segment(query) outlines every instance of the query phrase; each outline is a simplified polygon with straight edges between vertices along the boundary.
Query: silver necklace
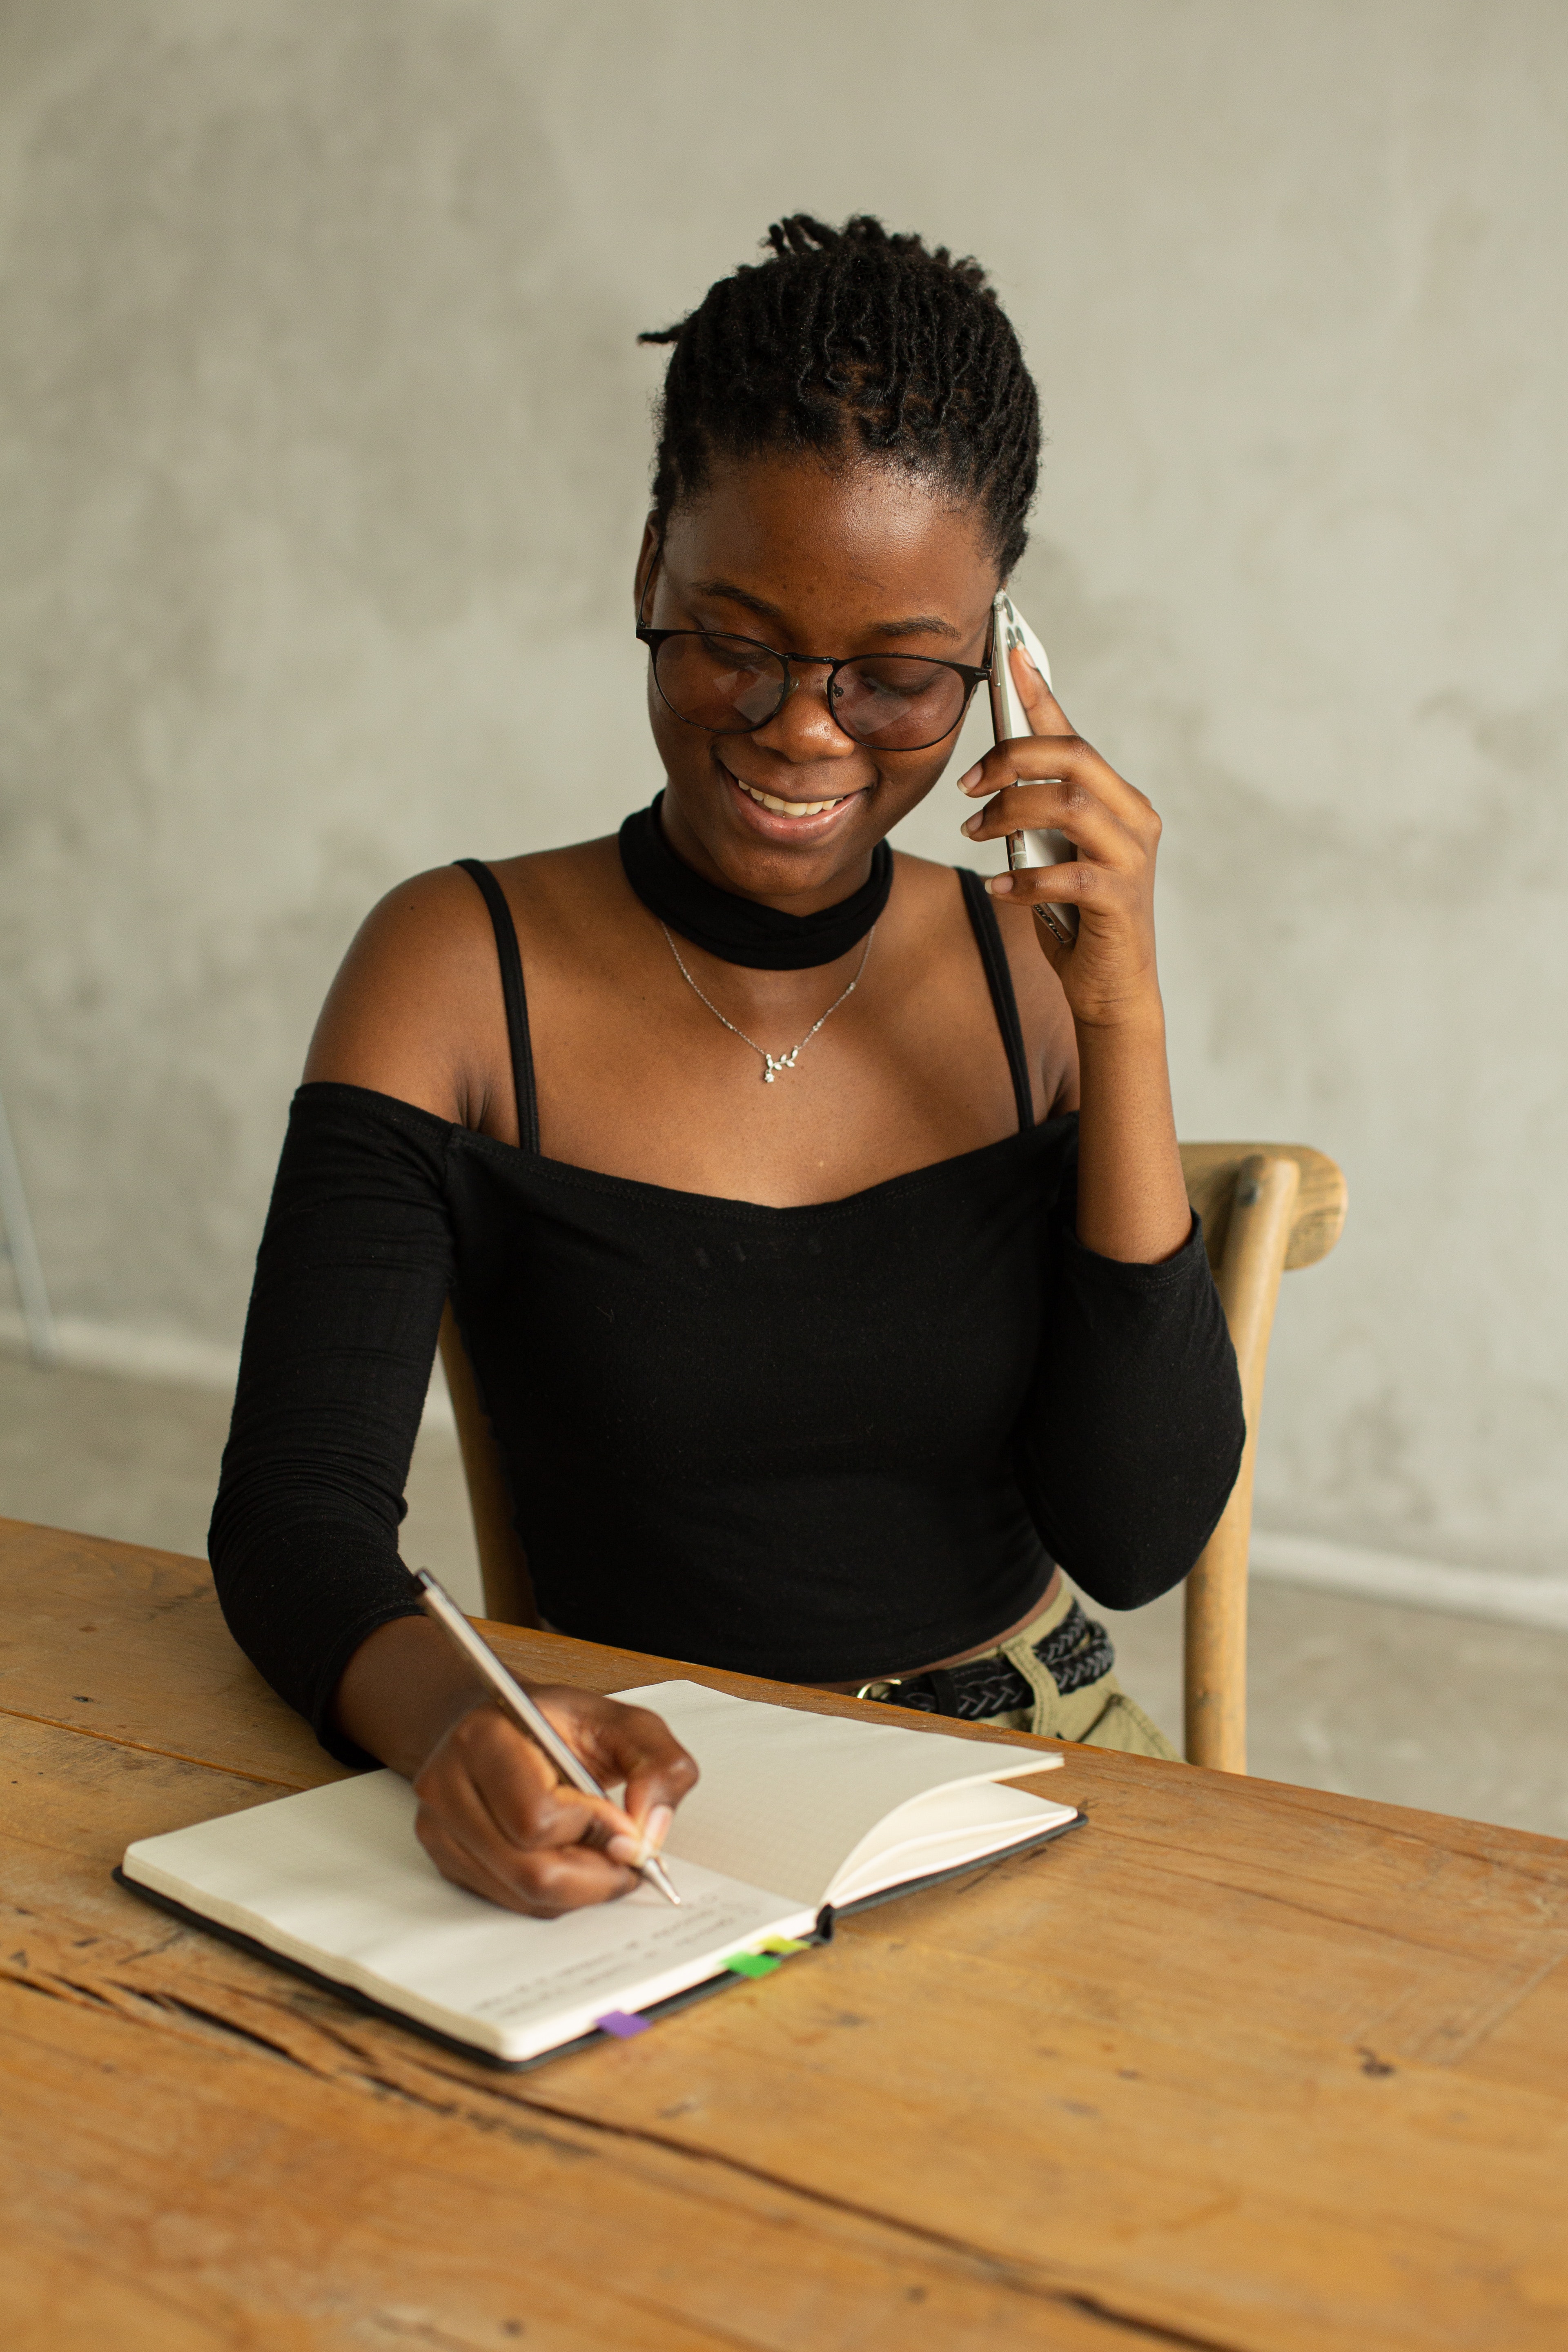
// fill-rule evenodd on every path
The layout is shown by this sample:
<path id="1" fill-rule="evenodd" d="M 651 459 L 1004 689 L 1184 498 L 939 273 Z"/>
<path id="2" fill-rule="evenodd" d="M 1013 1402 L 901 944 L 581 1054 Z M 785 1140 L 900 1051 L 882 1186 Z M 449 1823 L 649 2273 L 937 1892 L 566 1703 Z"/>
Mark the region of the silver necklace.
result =
<path id="1" fill-rule="evenodd" d="M 780 1072 L 795 1068 L 799 1055 L 856 989 L 865 971 L 875 933 L 876 924 L 871 925 L 857 972 L 839 995 L 789 1053 L 774 1057 L 731 1021 L 704 992 L 682 960 L 667 925 L 659 924 L 680 972 L 689 987 L 723 1026 L 758 1054 L 764 1066 L 762 1074 L 764 1084 L 773 1084 Z"/>

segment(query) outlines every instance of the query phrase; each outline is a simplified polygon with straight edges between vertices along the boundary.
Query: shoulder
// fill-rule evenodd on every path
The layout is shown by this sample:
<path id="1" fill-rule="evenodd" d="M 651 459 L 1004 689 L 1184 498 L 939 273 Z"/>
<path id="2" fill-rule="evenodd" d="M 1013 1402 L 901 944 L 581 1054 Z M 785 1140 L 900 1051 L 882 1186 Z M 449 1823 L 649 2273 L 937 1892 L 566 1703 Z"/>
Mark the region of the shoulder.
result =
<path id="1" fill-rule="evenodd" d="M 1037 1115 L 1044 1117 L 1078 1107 L 1077 1033 L 1060 982 L 1041 947 L 1038 928 L 1031 912 L 1002 902 L 991 902 L 1012 982 L 1030 1064 L 1037 1078 Z M 973 933 L 952 867 L 905 853 L 894 853 L 897 887 L 909 893 L 909 905 L 931 937 L 942 937 L 955 956 L 974 956 Z"/>
<path id="2" fill-rule="evenodd" d="M 471 957 L 477 945 L 494 949 L 494 924 L 480 881 L 466 866 L 455 863 L 421 872 L 395 886 L 368 913 L 348 952 L 350 957 L 415 959 L 424 978 Z M 590 897 L 608 864 L 619 870 L 614 836 L 554 850 L 482 861 L 513 913 L 552 922 L 570 919 Z"/>
<path id="3" fill-rule="evenodd" d="M 615 835 L 609 835 L 566 847 L 489 862 L 512 917 L 525 961 L 563 951 L 571 956 L 574 943 L 580 953 L 584 926 L 598 926 L 607 908 L 630 900 Z M 472 889 L 471 880 L 459 877 Z"/>
<path id="4" fill-rule="evenodd" d="M 466 1125 L 484 1124 L 487 1103 L 510 1067 L 495 927 L 487 900 L 472 874 L 452 864 L 415 875 L 388 890 L 363 921 L 328 993 L 307 1057 L 304 1077 L 365 1087 Z M 615 849 L 614 840 L 488 863 L 523 941 L 543 936 L 563 937 L 580 925 L 596 878 Z"/>

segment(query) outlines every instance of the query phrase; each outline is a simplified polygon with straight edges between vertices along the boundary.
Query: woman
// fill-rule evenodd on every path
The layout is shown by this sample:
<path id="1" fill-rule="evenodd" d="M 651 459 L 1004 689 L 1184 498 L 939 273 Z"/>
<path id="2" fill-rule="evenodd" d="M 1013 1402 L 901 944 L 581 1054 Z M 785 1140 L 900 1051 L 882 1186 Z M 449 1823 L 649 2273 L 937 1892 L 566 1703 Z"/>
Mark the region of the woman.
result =
<path id="1" fill-rule="evenodd" d="M 888 851 L 886 835 L 937 782 L 989 657 L 992 599 L 1021 555 L 1038 463 L 1037 403 L 1015 336 L 977 267 L 858 218 L 837 233 L 799 215 L 770 232 L 771 257 L 716 285 L 670 341 L 654 496 L 633 586 L 664 793 L 611 841 L 416 877 L 372 912 L 329 995 L 294 1107 L 259 1262 L 210 1551 L 227 1621 L 251 1657 L 340 1757 L 383 1759 L 416 1780 L 424 1842 L 447 1875 L 512 1907 L 547 1913 L 621 1893 L 694 1772 L 657 1717 L 566 1689 L 547 1694 L 551 1713 L 626 1806 L 563 1790 L 418 1613 L 395 1548 L 402 1491 L 443 1306 L 449 1291 L 503 1452 L 543 1622 L 593 1639 L 1168 1756 L 1168 1744 L 1114 1683 L 1110 1645 L 1063 1585 L 1057 1559 L 1108 1606 L 1140 1606 L 1187 1572 L 1235 1480 L 1243 1436 L 1235 1363 L 1184 1191 L 1172 1118 L 1153 942 L 1154 811 L 1071 727 L 1024 656 L 1012 657 L 1032 729 L 959 779 L 977 845 L 1026 826 L 1066 830 L 1078 862 L 989 882 Z M 1079 908 L 1077 944 L 1066 950 L 1031 910 L 1053 899 Z"/>

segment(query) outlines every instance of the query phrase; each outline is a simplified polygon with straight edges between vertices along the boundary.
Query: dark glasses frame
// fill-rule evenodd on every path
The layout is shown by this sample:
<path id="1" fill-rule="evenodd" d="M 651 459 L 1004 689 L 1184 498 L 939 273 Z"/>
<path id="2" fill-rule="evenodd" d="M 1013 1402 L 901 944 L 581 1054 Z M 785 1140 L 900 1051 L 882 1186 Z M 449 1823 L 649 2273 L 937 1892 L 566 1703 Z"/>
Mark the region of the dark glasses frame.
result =
<path id="1" fill-rule="evenodd" d="M 916 660 L 955 673 L 965 686 L 963 698 L 955 719 L 941 734 L 921 744 L 878 747 L 874 738 L 858 736 L 843 723 L 833 705 L 833 682 L 840 670 L 879 656 L 864 655 L 842 657 L 784 653 L 765 643 L 731 631 L 651 628 L 644 624 L 639 614 L 635 635 L 648 647 L 654 679 L 664 705 L 682 722 L 716 735 L 757 731 L 775 719 L 798 682 L 794 671 L 796 665 L 827 667 L 826 688 L 828 711 L 834 721 L 851 740 L 876 747 L 911 751 L 935 747 L 961 729 L 977 688 L 992 678 L 994 635 L 994 616 L 988 631 L 985 663 L 979 667 L 926 656 L 890 656 L 885 657 Z M 784 677 L 773 709 L 749 725 L 740 720 L 732 727 L 711 728 L 680 711 L 669 698 L 658 679 L 658 651 L 665 643 L 676 637 L 717 638 L 759 650 L 782 666 Z M 641 599 L 643 610 L 655 575 L 651 570 Z"/>

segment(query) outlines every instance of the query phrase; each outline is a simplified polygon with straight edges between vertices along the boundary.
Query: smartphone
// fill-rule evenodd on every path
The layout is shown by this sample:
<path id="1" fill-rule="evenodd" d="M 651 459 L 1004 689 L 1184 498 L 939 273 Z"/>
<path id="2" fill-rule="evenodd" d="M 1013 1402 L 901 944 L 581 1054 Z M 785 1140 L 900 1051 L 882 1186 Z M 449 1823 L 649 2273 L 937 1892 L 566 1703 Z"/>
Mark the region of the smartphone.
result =
<path id="1" fill-rule="evenodd" d="M 1033 733 L 1013 677 L 1010 656 L 1015 647 L 1022 647 L 1048 686 L 1052 683 L 1049 664 L 1042 643 L 1003 589 L 994 598 L 990 691 L 994 734 L 998 742 Z M 1008 864 L 1012 871 L 1077 860 L 1076 847 L 1060 831 L 1030 829 L 1007 835 Z M 1033 912 L 1063 946 L 1075 943 L 1079 924 L 1077 906 L 1036 904 Z"/>

